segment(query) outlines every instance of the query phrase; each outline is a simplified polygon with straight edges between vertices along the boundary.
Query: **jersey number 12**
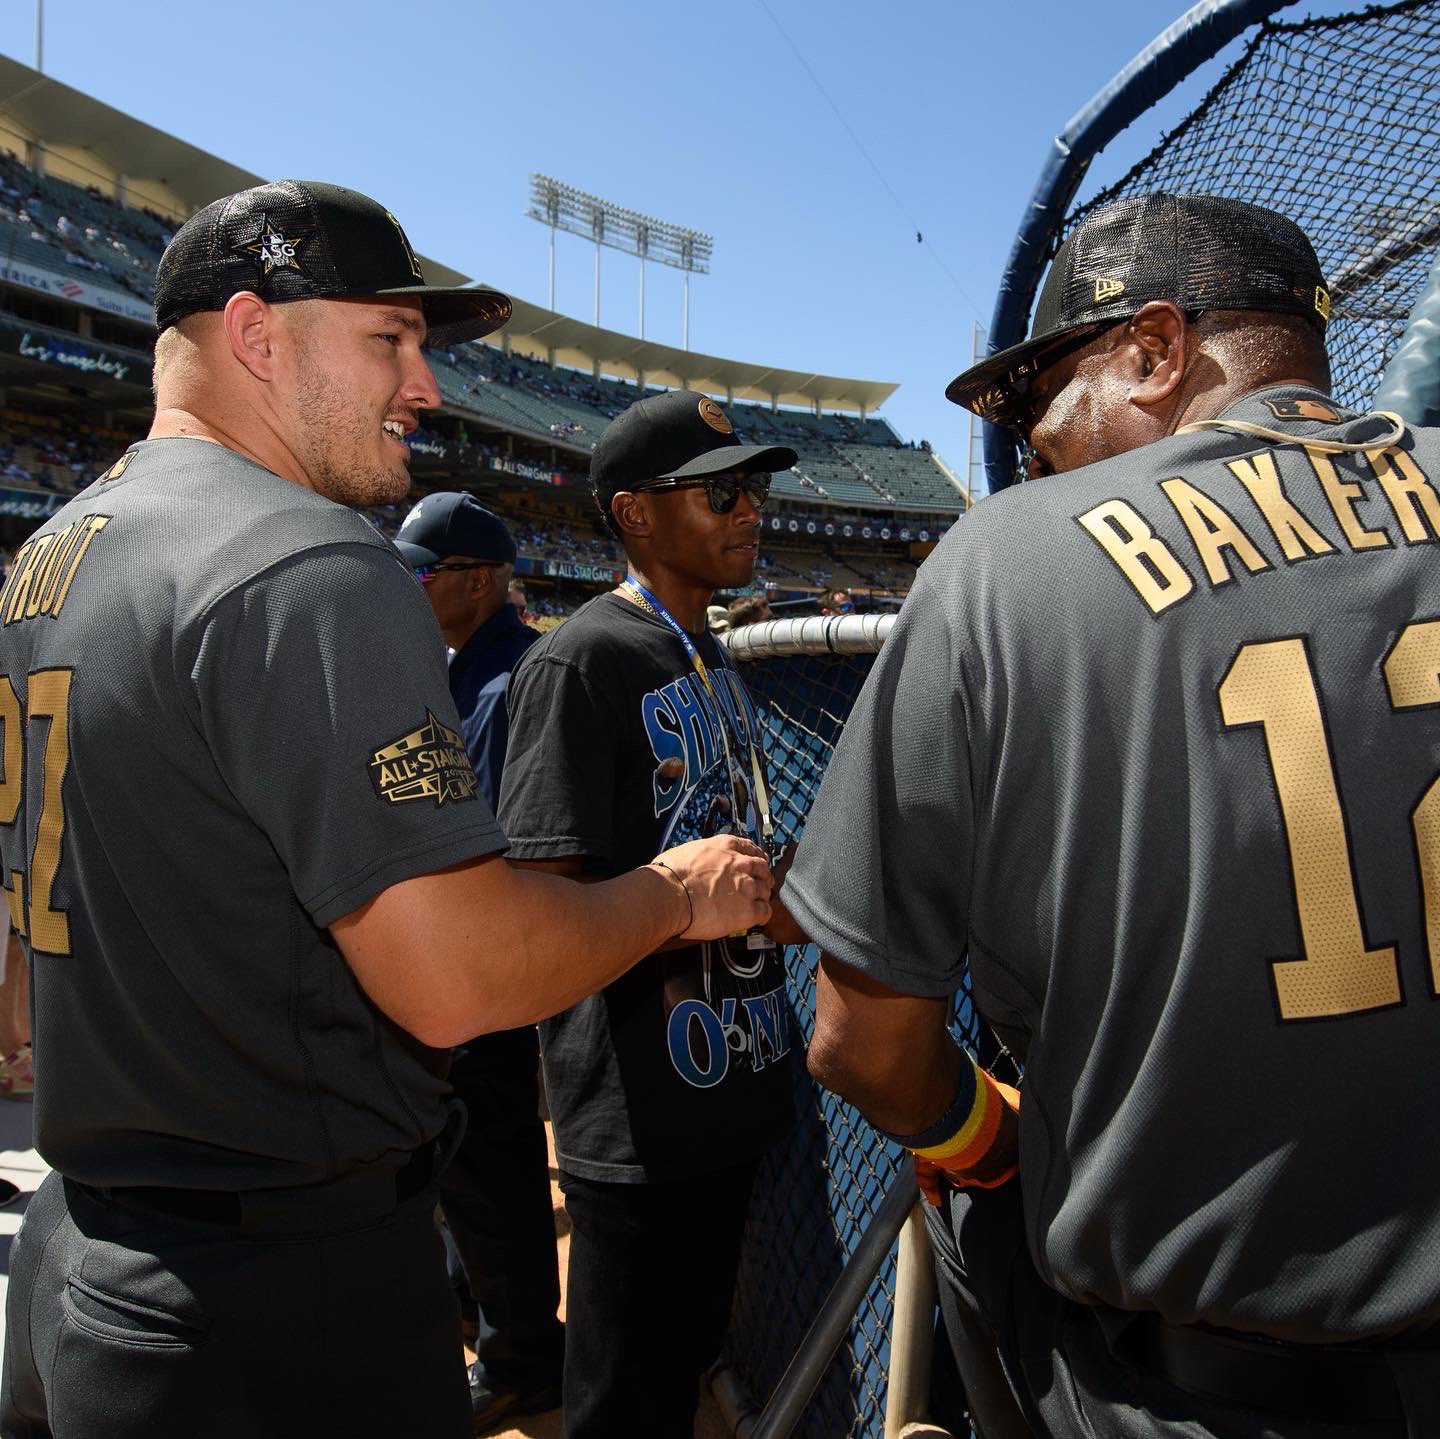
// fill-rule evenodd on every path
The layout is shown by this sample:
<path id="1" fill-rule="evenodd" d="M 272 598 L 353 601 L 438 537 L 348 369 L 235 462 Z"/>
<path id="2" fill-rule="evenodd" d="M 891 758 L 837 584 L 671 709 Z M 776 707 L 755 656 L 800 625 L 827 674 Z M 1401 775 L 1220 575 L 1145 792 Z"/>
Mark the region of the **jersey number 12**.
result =
<path id="1" fill-rule="evenodd" d="M 1399 1005 L 1403 1000 L 1395 948 L 1366 948 L 1345 822 L 1313 667 L 1303 637 L 1243 645 L 1219 687 L 1218 698 L 1226 727 L 1263 726 L 1273 778 L 1287 835 L 1304 957 L 1271 961 L 1281 1020 L 1332 1017 Z M 1412 624 L 1402 631 L 1383 666 L 1391 707 L 1396 710 L 1440 705 L 1440 619 Z M 1412 827 L 1421 881 L 1432 990 L 1440 995 L 1440 779 L 1430 784 L 1412 812 Z"/>

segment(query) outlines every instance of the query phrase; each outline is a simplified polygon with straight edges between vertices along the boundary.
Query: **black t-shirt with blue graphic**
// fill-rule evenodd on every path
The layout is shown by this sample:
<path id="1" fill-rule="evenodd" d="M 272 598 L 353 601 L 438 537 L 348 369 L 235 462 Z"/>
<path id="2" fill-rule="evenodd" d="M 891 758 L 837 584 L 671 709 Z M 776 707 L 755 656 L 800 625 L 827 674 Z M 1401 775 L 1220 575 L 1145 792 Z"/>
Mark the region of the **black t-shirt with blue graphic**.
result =
<path id="1" fill-rule="evenodd" d="M 588 871 L 605 876 L 622 873 L 675 844 L 715 833 L 738 832 L 759 837 L 748 747 L 759 732 L 751 700 L 709 636 L 695 636 L 729 732 L 730 777 L 716 710 L 677 637 L 660 621 L 612 592 L 593 600 L 529 651 L 512 675 L 509 696 L 511 734 L 502 790 L 502 821 L 514 860 L 584 857 Z M 744 936 L 653 954 L 599 994 L 541 1025 L 546 1082 L 561 1168 L 584 1178 L 622 1182 L 680 1178 L 757 1158 L 791 1126 L 791 1023 L 785 998 L 782 950 L 750 948 Z"/>

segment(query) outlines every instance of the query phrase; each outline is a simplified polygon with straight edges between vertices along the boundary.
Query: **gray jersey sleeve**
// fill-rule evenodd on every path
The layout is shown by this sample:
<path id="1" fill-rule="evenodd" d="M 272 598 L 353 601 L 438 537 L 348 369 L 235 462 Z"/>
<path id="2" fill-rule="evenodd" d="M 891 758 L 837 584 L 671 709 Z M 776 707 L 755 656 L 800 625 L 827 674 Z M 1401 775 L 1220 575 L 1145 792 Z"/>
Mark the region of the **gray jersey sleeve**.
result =
<path id="1" fill-rule="evenodd" d="M 860 695 L 825 774 L 784 890 L 785 900 L 800 925 L 823 950 L 899 992 L 925 996 L 946 996 L 960 986 L 966 945 L 974 835 L 966 715 L 958 671 L 965 649 L 953 641 L 951 619 L 923 570 Z"/>
<path id="2" fill-rule="evenodd" d="M 335 545 L 302 552 L 273 566 L 211 605 L 186 638 L 195 647 L 188 659 L 198 722 L 238 807 L 265 831 L 289 875 L 296 895 L 317 925 L 326 926 L 396 882 L 505 847 L 504 836 L 477 788 L 447 684 L 441 639 L 424 598 L 391 554 L 368 545 Z"/>

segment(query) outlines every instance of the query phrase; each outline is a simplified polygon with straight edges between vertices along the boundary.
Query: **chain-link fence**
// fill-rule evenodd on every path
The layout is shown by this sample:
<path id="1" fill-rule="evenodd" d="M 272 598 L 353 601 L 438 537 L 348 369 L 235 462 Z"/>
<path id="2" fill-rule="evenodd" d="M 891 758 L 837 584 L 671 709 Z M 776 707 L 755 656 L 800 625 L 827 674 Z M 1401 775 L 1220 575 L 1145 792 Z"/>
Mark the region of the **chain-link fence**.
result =
<path id="1" fill-rule="evenodd" d="M 854 1108 L 813 1084 L 796 1062 L 796 1128 L 788 1143 L 770 1156 L 761 1171 L 746 1237 L 727 1352 L 728 1364 L 758 1406 L 770 1395 L 888 1188 L 904 1152 L 878 1136 Z M 762 718 L 772 807 L 778 837 L 798 839 L 826 765 L 892 618 L 867 616 L 775 622 L 735 632 L 729 646 Z M 795 1433 L 803 1439 L 880 1436 L 883 1429 L 896 1268 L 892 1254 L 866 1296 Z M 797 1057 L 814 1030 L 814 946 L 787 951 L 787 985 Z M 978 1024 L 967 995 L 961 995 L 957 1020 L 964 1037 L 978 1043 Z"/>
<path id="2" fill-rule="evenodd" d="M 1263 204 L 1295 220 L 1311 239 L 1331 288 L 1332 312 L 1327 334 L 1338 400 L 1364 409 L 1376 388 L 1422 288 L 1440 238 L 1440 103 L 1440 0 L 1408 0 L 1337 16 L 1263 25 L 1245 50 L 1189 116 L 1116 183 L 1070 211 L 1057 242 L 1090 210 L 1124 196 L 1153 191 L 1214 193 Z"/>

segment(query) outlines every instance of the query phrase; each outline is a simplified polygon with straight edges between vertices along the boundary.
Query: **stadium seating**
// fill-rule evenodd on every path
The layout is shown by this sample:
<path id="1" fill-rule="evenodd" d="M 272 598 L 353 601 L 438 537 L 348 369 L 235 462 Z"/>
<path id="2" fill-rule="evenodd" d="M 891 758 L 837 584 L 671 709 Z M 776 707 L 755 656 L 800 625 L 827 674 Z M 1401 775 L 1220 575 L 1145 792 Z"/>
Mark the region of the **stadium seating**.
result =
<path id="1" fill-rule="evenodd" d="M 59 422 L 55 417 L 6 409 L 0 411 L 0 487 L 38 490 L 67 497 L 91 482 L 140 436 L 93 426 Z"/>
<path id="2" fill-rule="evenodd" d="M 446 407 L 460 423 L 460 465 L 506 467 L 485 422 L 532 446 L 515 457 L 580 477 L 599 434 L 641 394 L 634 384 L 555 367 L 540 359 L 473 342 L 429 353 Z M 798 517 L 862 523 L 892 523 L 885 510 L 959 512 L 965 502 L 927 448 L 904 445 L 884 420 L 736 402 L 729 407 L 741 443 L 790 445 L 800 458 L 794 470 L 775 476 L 774 494 L 805 506 Z M 125 208 L 98 191 L 34 172 L 14 155 L 0 150 L 0 256 L 44 269 L 72 271 L 88 284 L 116 289 L 150 301 L 154 270 L 175 222 L 145 210 Z M 0 420 L 0 484 L 65 495 L 86 482 L 133 436 L 70 425 L 61 430 L 53 418 L 6 413 Z M 827 539 L 819 550 L 805 545 L 812 531 L 796 536 L 766 529 L 759 578 L 781 589 L 813 590 L 840 585 L 888 591 L 909 586 L 913 564 L 855 540 L 856 553 L 841 555 Z M 521 553 L 539 561 L 576 561 L 619 567 L 620 549 L 596 524 L 517 510 L 506 515 L 515 522 Z M 367 512 L 376 526 L 392 536 L 408 506 L 399 504 Z M 49 334 L 45 326 L 0 315 L 0 325 Z M 438 447 L 454 442 L 454 432 L 429 437 Z M 466 436 L 465 414 L 479 421 Z M 136 350 L 137 365 L 149 358 Z"/>
<path id="3" fill-rule="evenodd" d="M 119 289 L 148 301 L 153 297 L 153 271 L 169 233 L 168 223 L 142 211 L 125 209 L 99 194 L 62 181 L 37 175 L 10 156 L 0 152 L 0 220 L 6 222 L 0 230 L 0 253 L 47 269 L 73 269 L 93 283 Z"/>

